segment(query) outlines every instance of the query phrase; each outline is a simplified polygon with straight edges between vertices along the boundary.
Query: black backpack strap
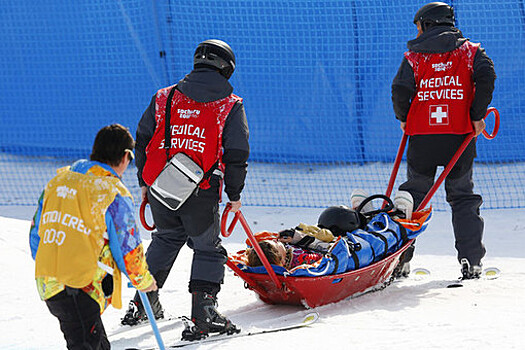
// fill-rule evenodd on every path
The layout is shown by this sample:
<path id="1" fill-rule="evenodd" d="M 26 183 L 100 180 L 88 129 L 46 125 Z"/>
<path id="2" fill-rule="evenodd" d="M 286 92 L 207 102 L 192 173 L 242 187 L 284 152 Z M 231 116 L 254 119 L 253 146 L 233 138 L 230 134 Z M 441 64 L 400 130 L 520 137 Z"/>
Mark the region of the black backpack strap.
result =
<path id="1" fill-rule="evenodd" d="M 300 240 L 296 243 L 294 245 L 298 246 L 304 249 L 308 249 L 308 247 L 311 243 L 315 241 L 315 237 L 306 235 Z"/>
<path id="2" fill-rule="evenodd" d="M 170 92 L 167 99 L 165 111 L 165 139 L 164 146 L 166 153 L 166 161 L 169 161 L 170 157 L 171 141 L 170 129 L 171 121 L 171 106 L 176 87 L 173 87 L 170 91 Z"/>
<path id="3" fill-rule="evenodd" d="M 204 173 L 203 178 L 203 180 L 209 179 L 213 173 L 215 169 L 217 169 L 219 164 L 219 160 L 218 160 Z"/>
<path id="4" fill-rule="evenodd" d="M 384 244 L 384 251 L 383 253 L 386 258 L 386 256 L 388 251 L 389 245 L 388 247 L 388 242 L 387 238 L 380 233 L 375 231 L 369 230 L 367 232 L 380 239 Z M 386 226 L 381 222 L 379 221 L 373 223 L 378 226 L 381 230 L 384 230 Z M 385 231 L 390 232 L 388 231 L 392 232 L 394 231 L 388 229 Z M 393 233 L 397 236 L 395 233 L 395 232 Z"/>
<path id="5" fill-rule="evenodd" d="M 391 220 L 393 221 L 398 225 L 402 243 L 403 246 L 409 239 L 408 238 L 407 230 L 401 223 L 396 221 L 397 220 Z"/>
<path id="6" fill-rule="evenodd" d="M 360 250 L 361 248 L 360 244 L 354 244 L 354 243 L 347 240 L 348 250 L 349 253 L 354 262 L 354 269 L 356 270 L 360 268 L 359 258 L 358 257 L 356 251 Z"/>

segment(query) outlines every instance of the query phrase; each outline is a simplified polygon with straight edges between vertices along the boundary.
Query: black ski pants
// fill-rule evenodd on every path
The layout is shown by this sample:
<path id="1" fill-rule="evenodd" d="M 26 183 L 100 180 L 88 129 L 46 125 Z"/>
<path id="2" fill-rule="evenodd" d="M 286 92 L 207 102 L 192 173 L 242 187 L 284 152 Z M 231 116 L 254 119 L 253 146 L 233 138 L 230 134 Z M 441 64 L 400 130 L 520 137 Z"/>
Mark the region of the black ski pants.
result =
<path id="1" fill-rule="evenodd" d="M 227 252 L 221 244 L 218 208 L 218 187 L 213 186 L 207 191 L 200 191 L 198 196 L 192 198 L 177 211 L 173 211 L 167 208 L 152 196 L 148 195 L 152 213 L 157 231 L 152 234 L 152 241 L 147 249 L 146 258 L 150 270 L 155 277 L 159 288 L 162 287 L 181 249 L 186 243 L 193 251 L 193 257 L 190 281 L 206 281 L 216 286 L 222 283 L 224 276 L 224 265 L 227 260 Z"/>
<path id="2" fill-rule="evenodd" d="M 482 203 L 482 197 L 473 192 L 474 183 L 472 177 L 473 172 L 472 168 L 474 156 L 470 156 L 468 153 L 463 155 L 445 180 L 446 199 L 451 207 L 453 228 L 458 261 L 466 257 L 472 265 L 479 265 L 486 251 L 482 242 L 484 222 L 479 209 Z M 432 153 L 427 153 L 425 162 L 414 163 L 410 156 L 410 147 L 409 149 L 407 167 L 407 181 L 400 186 L 398 190 L 404 190 L 410 192 L 414 200 L 414 210 L 418 207 L 434 183 L 437 165 L 447 165 L 440 162 L 432 163 Z"/>
<path id="3" fill-rule="evenodd" d="M 110 344 L 103 325 L 100 314 L 100 307 L 98 303 L 82 290 L 69 288 L 45 301 L 48 308 L 53 315 L 59 319 L 60 327 L 67 344 L 67 348 L 71 350 L 103 350 L 110 349 Z"/>

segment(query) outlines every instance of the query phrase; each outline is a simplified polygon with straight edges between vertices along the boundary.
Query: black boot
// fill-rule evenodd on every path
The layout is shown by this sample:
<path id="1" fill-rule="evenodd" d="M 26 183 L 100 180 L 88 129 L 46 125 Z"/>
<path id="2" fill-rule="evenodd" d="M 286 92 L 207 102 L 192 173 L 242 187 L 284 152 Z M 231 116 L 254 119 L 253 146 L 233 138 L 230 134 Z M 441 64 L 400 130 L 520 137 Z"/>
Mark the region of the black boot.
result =
<path id="1" fill-rule="evenodd" d="M 481 276 L 482 271 L 481 264 L 479 265 L 471 265 L 467 258 L 462 258 L 460 262 L 462 267 L 461 270 L 462 274 L 462 278 L 463 280 L 470 279 L 479 279 Z"/>
<path id="2" fill-rule="evenodd" d="M 134 326 L 147 320 L 147 315 L 145 310 L 142 304 L 138 291 L 135 295 L 134 299 L 130 301 L 128 310 L 124 316 L 121 320 L 121 324 L 124 325 Z M 164 318 L 164 313 L 158 297 L 158 289 L 157 291 L 149 292 L 147 294 L 154 316 L 156 320 Z"/>
<path id="3" fill-rule="evenodd" d="M 229 335 L 240 332 L 240 330 L 227 318 L 218 312 L 216 308 L 217 306 L 216 296 L 210 293 L 201 291 L 194 291 L 192 294 L 192 315 L 191 320 L 195 326 L 191 327 L 186 327 L 182 334 L 182 339 L 191 341 L 205 338 L 210 333 L 217 333 L 221 334 L 225 333 Z"/>
<path id="4" fill-rule="evenodd" d="M 404 253 L 400 257 L 398 265 L 395 268 L 392 274 L 394 278 L 405 278 L 409 276 L 410 272 L 410 263 L 409 263 L 413 257 L 415 248 L 414 244 L 411 245 L 411 246 L 406 249 Z"/>

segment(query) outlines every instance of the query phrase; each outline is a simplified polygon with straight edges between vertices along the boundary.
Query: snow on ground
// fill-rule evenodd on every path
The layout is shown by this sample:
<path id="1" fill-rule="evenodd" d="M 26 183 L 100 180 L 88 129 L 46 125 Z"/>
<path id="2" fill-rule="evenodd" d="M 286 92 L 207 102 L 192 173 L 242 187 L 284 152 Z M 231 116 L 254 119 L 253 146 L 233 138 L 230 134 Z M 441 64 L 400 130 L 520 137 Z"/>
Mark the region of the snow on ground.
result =
<path id="1" fill-rule="evenodd" d="M 503 271 L 500 279 L 469 282 L 464 288 L 448 289 L 443 286 L 459 276 L 459 266 L 456 260 L 449 212 L 435 212 L 428 229 L 418 240 L 412 267 L 425 267 L 433 272 L 428 278 L 413 277 L 390 285 L 384 290 L 316 308 L 321 317 L 320 321 L 312 326 L 287 332 L 232 339 L 210 344 L 190 347 L 204 349 L 275 349 L 282 348 L 316 349 L 322 348 L 383 349 L 523 349 L 525 322 L 525 254 L 522 249 L 525 238 L 525 209 L 493 210 L 482 212 L 486 222 L 485 241 L 488 250 L 483 266 L 496 266 Z M 56 319 L 49 313 L 44 303 L 39 299 L 34 280 L 34 265 L 28 245 L 28 233 L 33 207 L 0 207 L 0 269 L 4 288 L 0 295 L 2 301 L 0 349 L 64 349 L 65 344 Z M 302 308 L 293 306 L 266 305 L 258 299 L 254 292 L 244 289 L 242 280 L 228 270 L 219 299 L 219 309 L 236 323 L 247 329 L 252 322 L 276 319 L 287 314 L 304 312 Z M 295 226 L 300 222 L 315 224 L 321 209 L 262 207 L 246 207 L 242 209 L 253 231 L 266 230 L 278 230 Z M 187 290 L 191 251 L 184 247 L 161 294 L 161 301 L 168 314 L 175 317 L 190 314 L 190 296 Z M 110 337 L 113 349 L 124 349 L 130 346 L 155 346 L 155 339 L 147 326 L 139 329 Z M 125 311 L 110 307 L 102 316 L 109 335 L 120 330 L 119 321 Z M 166 345 L 179 339 L 182 325 L 159 324 Z M 223 241 L 230 253 L 244 247 L 245 235 L 239 228 L 233 235 Z M 124 304 L 133 296 L 133 290 L 125 288 L 123 292 Z M 145 246 L 149 244 L 149 234 L 143 232 Z"/>

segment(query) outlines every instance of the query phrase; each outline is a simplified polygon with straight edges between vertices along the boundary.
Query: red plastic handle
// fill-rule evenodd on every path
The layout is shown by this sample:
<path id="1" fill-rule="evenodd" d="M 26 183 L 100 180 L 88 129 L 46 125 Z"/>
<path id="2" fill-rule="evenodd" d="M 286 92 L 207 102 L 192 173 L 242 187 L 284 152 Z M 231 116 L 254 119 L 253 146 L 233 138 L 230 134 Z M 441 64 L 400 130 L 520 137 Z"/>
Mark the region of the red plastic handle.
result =
<path id="1" fill-rule="evenodd" d="M 482 131 L 483 135 L 486 139 L 491 140 L 495 138 L 499 130 L 500 120 L 500 115 L 498 110 L 494 107 L 487 108 L 487 112 L 484 118 L 485 118 L 491 113 L 493 113 L 495 118 L 495 123 L 494 128 L 491 134 L 490 134 L 485 130 Z"/>
<path id="2" fill-rule="evenodd" d="M 238 221 L 241 214 L 241 213 L 242 212 L 238 211 L 234 214 L 234 217 L 230 225 L 226 229 L 227 223 L 228 215 L 232 208 L 231 203 L 227 203 L 223 212 L 221 220 L 221 233 L 223 237 L 229 237 L 232 233 L 234 229 L 234 228 Z"/>
<path id="3" fill-rule="evenodd" d="M 151 231 L 155 229 L 155 225 L 154 224 L 151 226 L 146 222 L 145 213 L 145 209 L 148 202 L 147 198 L 142 201 L 139 212 L 140 220 L 144 228 L 150 231 Z"/>
<path id="4" fill-rule="evenodd" d="M 397 153 L 395 160 L 394 165 L 389 181 L 385 195 L 388 197 L 391 195 L 393 188 L 397 175 L 402 158 L 406 145 L 408 137 L 406 133 L 403 133 L 403 134 Z M 387 203 L 386 201 L 383 201 L 382 209 L 386 207 Z"/>

